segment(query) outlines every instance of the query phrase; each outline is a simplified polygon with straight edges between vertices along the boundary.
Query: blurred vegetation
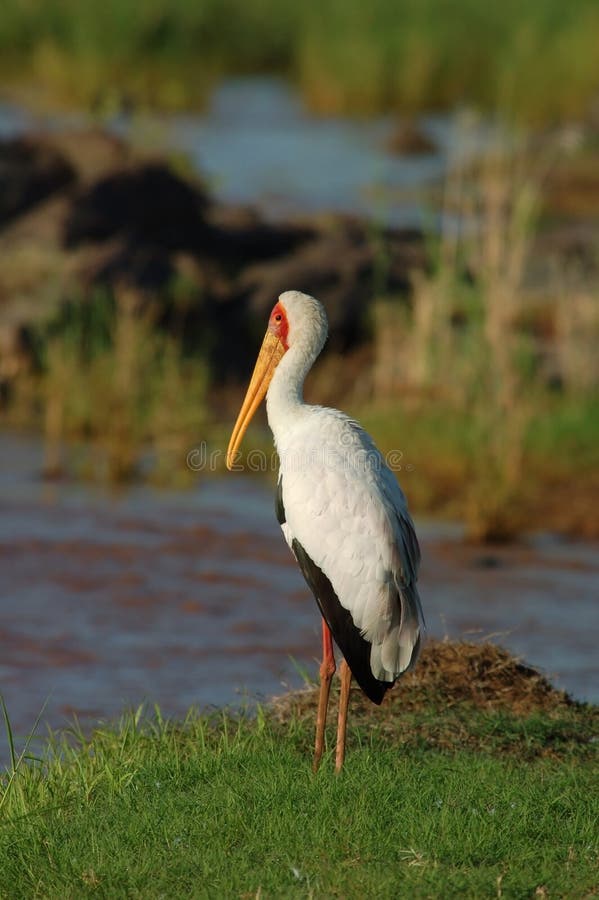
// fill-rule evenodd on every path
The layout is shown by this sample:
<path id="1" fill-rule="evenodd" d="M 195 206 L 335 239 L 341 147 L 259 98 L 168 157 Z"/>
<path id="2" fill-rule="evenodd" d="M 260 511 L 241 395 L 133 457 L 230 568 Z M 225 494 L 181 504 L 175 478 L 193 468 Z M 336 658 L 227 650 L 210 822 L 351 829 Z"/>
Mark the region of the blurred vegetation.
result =
<path id="1" fill-rule="evenodd" d="M 588 494 L 599 487 L 596 449 L 599 437 L 599 360 L 596 350 L 599 340 L 599 286 L 596 275 L 581 266 L 575 271 L 553 271 L 551 280 L 534 275 L 534 244 L 541 198 L 541 167 L 537 156 L 499 149 L 488 153 L 476 171 L 468 170 L 458 159 L 447 180 L 444 208 L 463 224 L 448 228 L 430 244 L 430 271 L 414 273 L 409 306 L 394 297 L 382 297 L 374 304 L 374 356 L 372 396 L 359 416 L 386 451 L 407 450 L 400 476 L 417 510 L 444 510 L 465 520 L 469 536 L 475 540 L 505 540 L 536 523 L 596 535 L 596 518 Z"/>
<path id="2" fill-rule="evenodd" d="M 400 452 L 398 475 L 414 511 L 465 519 L 471 539 L 506 539 L 535 526 L 597 537 L 597 518 L 590 496 L 599 486 L 596 448 L 599 444 L 599 284 L 595 265 L 539 261 L 537 248 L 544 168 L 539 154 L 513 148 L 492 150 L 477 164 L 456 158 L 447 181 L 443 203 L 445 220 L 454 224 L 428 239 L 429 265 L 412 274 L 409 295 L 391 295 L 385 291 L 385 271 L 390 269 L 383 230 L 372 235 L 380 257 L 368 302 L 371 330 L 353 356 L 324 353 L 308 383 L 307 399 L 352 410 L 385 452 Z M 179 485 L 193 478 L 186 456 L 201 440 L 222 451 L 240 402 L 242 386 L 227 391 L 200 347 L 190 348 L 181 327 L 166 334 L 158 307 L 166 300 L 126 288 L 63 302 L 59 314 L 33 333 L 35 366 L 21 370 L 7 388 L 0 421 L 12 427 L 38 427 L 45 435 L 47 475 L 66 473 L 115 483 L 144 477 Z M 256 429 L 245 440 L 245 449 L 272 450 L 270 433 Z"/>
<path id="3" fill-rule="evenodd" d="M 145 478 L 170 484 L 184 484 L 191 476 L 185 457 L 209 425 L 206 400 L 207 368 L 202 358 L 184 355 L 179 339 L 158 329 L 152 309 L 140 306 L 140 298 L 135 292 L 124 290 L 118 293 L 98 292 L 92 299 L 67 302 L 56 317 L 36 331 L 33 339 L 36 346 L 36 370 L 25 372 L 14 381 L 4 415 L 7 424 L 19 427 L 39 427 L 45 436 L 45 475 L 50 478 L 71 474 L 88 479 L 116 483 Z"/>
<path id="4" fill-rule="evenodd" d="M 132 0 L 4 0 L 0 20 L 0 69 L 5 81 L 28 82 L 59 99 L 106 110 L 128 102 L 174 109 L 199 104 L 214 81 L 225 75 L 265 72 L 292 77 L 313 109 L 328 113 L 346 111 L 357 113 L 394 109 L 403 113 L 470 103 L 493 109 L 498 107 L 533 122 L 584 116 L 599 87 L 599 56 L 596 51 L 599 28 L 599 8 L 595 0 L 532 0 L 525 4 L 512 0 L 497 5 L 465 0 L 456 5 L 443 0 L 327 0 L 318 4 L 257 0 L 249 4 L 236 0 L 154 0 L 140 5 Z"/>

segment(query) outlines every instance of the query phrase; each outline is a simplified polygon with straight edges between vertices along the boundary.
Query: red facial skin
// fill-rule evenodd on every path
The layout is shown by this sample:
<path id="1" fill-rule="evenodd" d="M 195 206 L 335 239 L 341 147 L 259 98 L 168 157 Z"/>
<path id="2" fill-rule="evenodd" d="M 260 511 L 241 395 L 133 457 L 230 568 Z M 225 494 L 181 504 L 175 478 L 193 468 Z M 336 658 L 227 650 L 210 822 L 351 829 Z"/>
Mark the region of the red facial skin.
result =
<path id="1" fill-rule="evenodd" d="M 281 342 L 286 351 L 289 349 L 288 342 L 288 336 L 289 326 L 287 316 L 284 308 L 281 303 L 277 303 L 274 307 L 270 315 L 268 328 L 270 332 L 274 334 Z"/>

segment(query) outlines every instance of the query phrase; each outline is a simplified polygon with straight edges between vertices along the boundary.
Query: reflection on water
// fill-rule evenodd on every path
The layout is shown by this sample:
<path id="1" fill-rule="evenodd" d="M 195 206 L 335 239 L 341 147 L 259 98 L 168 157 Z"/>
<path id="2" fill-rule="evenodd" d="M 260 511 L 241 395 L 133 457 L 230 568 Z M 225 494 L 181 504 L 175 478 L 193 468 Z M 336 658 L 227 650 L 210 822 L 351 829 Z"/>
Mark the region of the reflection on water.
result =
<path id="1" fill-rule="evenodd" d="M 61 727 L 76 712 L 84 722 L 114 715 L 145 700 L 159 703 L 166 715 L 181 715 L 189 706 L 237 703 L 244 692 L 253 698 L 282 691 L 282 685 L 300 683 L 292 658 L 315 675 L 320 642 L 318 611 L 276 525 L 270 488 L 237 475 L 206 481 L 187 493 L 163 493 L 141 486 L 116 497 L 84 486 L 45 485 L 36 478 L 42 462 L 39 445 L 2 436 L 0 440 L 0 556 L 2 572 L 0 595 L 0 684 L 17 732 L 28 730 L 47 696 L 46 722 Z M 596 638 L 599 615 L 594 593 L 598 571 L 596 545 L 543 538 L 493 550 L 462 546 L 458 527 L 419 524 L 423 551 L 422 594 L 429 631 L 434 636 L 488 635 L 543 669 L 561 686 L 581 698 L 599 700 Z"/>

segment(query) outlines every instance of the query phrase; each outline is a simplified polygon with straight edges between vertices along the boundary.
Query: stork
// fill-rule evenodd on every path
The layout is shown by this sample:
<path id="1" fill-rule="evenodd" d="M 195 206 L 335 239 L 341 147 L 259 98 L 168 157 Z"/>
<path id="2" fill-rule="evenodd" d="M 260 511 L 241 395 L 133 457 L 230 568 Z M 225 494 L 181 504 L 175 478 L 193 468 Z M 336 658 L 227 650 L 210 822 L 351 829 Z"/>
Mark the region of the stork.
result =
<path id="1" fill-rule="evenodd" d="M 419 546 L 405 497 L 395 477 L 369 435 L 355 421 L 337 410 L 306 404 L 303 399 L 303 381 L 326 342 L 328 326 L 324 308 L 317 299 L 295 290 L 282 293 L 271 312 L 266 333 L 227 451 L 227 468 L 233 468 L 246 427 L 266 394 L 267 415 L 280 461 L 275 508 L 282 531 L 316 600 L 322 616 L 322 657 L 313 767 L 317 771 L 322 755 L 331 681 L 336 668 L 332 639 L 342 653 L 336 751 L 336 772 L 342 768 L 345 755 L 347 716 L 352 675 L 369 699 L 379 705 L 398 677 L 416 663 L 424 621 L 416 584 L 420 557 Z"/>

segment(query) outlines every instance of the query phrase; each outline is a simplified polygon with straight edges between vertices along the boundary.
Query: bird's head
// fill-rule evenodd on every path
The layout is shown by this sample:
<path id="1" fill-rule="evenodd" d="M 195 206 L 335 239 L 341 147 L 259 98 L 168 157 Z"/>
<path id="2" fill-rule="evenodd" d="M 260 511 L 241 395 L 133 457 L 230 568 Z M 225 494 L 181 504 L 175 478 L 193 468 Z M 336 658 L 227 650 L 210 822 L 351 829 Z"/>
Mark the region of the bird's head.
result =
<path id="1" fill-rule="evenodd" d="M 286 291 L 280 295 L 270 314 L 268 326 L 243 403 L 232 433 L 227 452 L 226 461 L 227 467 L 231 469 L 243 437 L 254 414 L 266 394 L 278 365 L 288 351 L 312 363 L 321 350 L 326 340 L 328 327 L 326 315 L 322 304 L 315 298 L 298 291 Z"/>

